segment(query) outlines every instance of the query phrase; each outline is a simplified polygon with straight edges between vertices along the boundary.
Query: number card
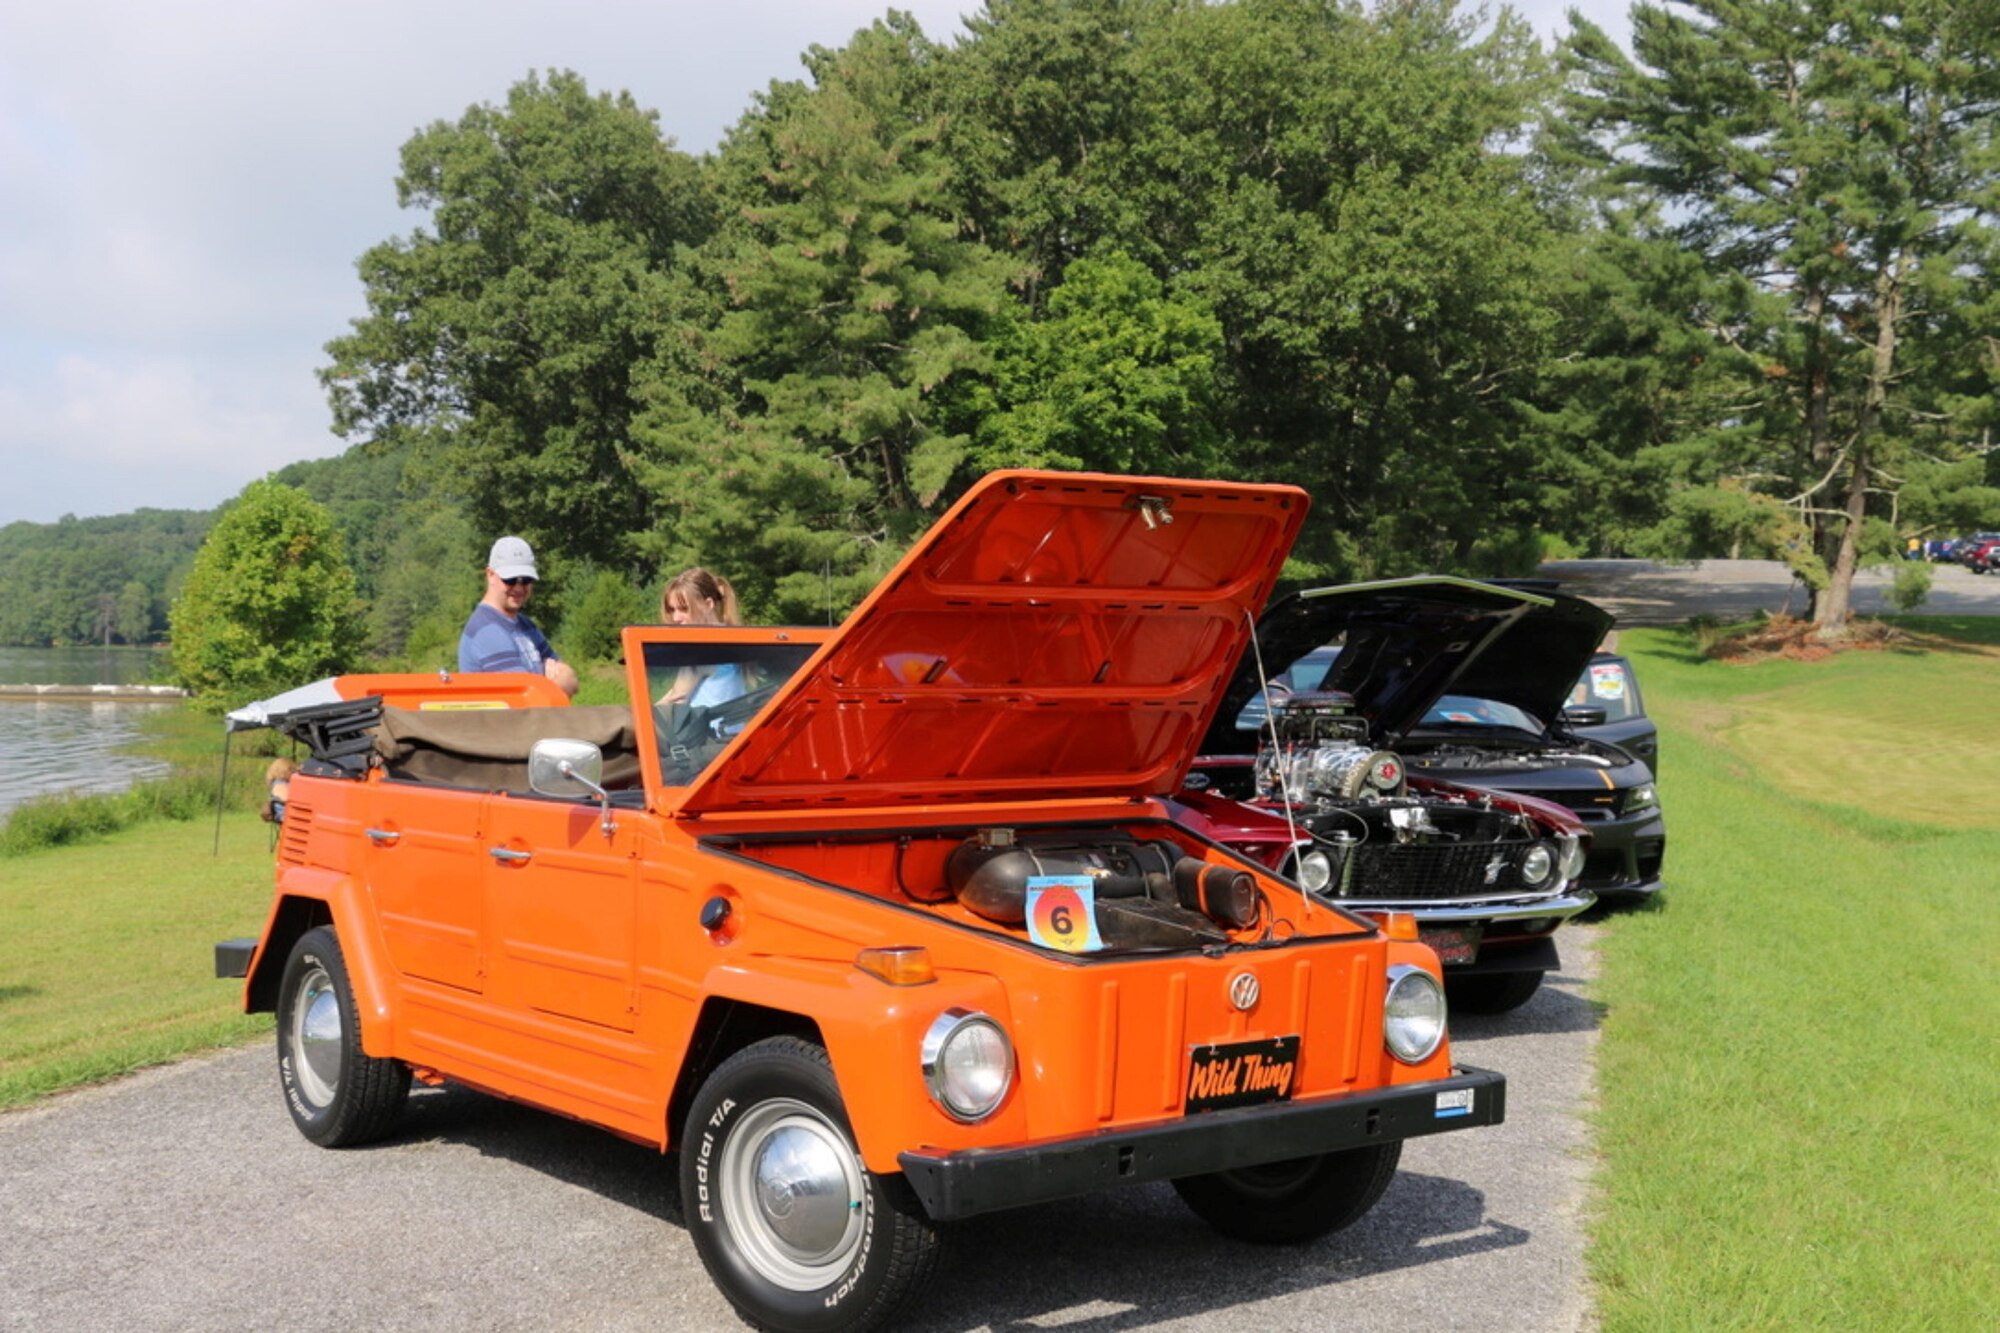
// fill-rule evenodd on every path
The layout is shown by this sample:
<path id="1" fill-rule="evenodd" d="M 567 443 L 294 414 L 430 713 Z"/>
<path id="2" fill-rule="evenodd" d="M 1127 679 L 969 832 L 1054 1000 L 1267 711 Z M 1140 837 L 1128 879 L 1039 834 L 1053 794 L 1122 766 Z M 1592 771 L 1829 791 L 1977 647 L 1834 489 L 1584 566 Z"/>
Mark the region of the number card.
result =
<path id="1" fill-rule="evenodd" d="M 1032 876 L 1027 879 L 1026 919 L 1031 941 L 1041 946 L 1074 953 L 1099 951 L 1104 947 L 1096 927 L 1094 915 L 1094 884 L 1087 876 Z"/>

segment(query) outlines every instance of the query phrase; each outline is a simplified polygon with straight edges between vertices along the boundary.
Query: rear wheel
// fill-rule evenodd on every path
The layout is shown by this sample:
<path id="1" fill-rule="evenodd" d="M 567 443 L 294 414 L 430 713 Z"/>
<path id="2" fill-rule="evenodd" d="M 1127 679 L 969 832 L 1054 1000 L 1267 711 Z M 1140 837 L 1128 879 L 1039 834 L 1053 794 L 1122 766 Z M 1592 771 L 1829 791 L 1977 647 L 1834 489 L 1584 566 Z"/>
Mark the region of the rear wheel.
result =
<path id="1" fill-rule="evenodd" d="M 1395 1173 L 1402 1144 L 1398 1142 L 1177 1179 L 1171 1182 L 1185 1204 L 1217 1232 L 1234 1239 L 1263 1244 L 1297 1244 L 1317 1239 L 1358 1221 L 1379 1199 Z"/>
<path id="2" fill-rule="evenodd" d="M 1538 971 L 1494 973 L 1454 977 L 1447 971 L 1447 998 L 1449 1008 L 1475 1014 L 1494 1015 L 1509 1012 L 1522 1006 L 1536 993 L 1545 975 Z"/>
<path id="3" fill-rule="evenodd" d="M 759 1329 L 814 1331 L 873 1327 L 888 1318 L 927 1283 L 937 1265 L 938 1234 L 900 1175 L 876 1176 L 863 1166 L 825 1049 L 801 1038 L 779 1037 L 757 1042 L 727 1059 L 707 1079 L 690 1106 L 680 1153 L 682 1206 L 689 1232 L 711 1277 L 743 1318 Z"/>
<path id="4" fill-rule="evenodd" d="M 357 1009 L 335 933 L 329 926 L 308 931 L 295 945 L 285 966 L 277 1007 L 277 1041 L 281 1084 L 288 1110 L 303 1136 L 324 1147 L 354 1146 L 379 1139 L 390 1131 L 407 1097 L 412 1073 L 402 1062 L 368 1057 L 361 1049 Z"/>

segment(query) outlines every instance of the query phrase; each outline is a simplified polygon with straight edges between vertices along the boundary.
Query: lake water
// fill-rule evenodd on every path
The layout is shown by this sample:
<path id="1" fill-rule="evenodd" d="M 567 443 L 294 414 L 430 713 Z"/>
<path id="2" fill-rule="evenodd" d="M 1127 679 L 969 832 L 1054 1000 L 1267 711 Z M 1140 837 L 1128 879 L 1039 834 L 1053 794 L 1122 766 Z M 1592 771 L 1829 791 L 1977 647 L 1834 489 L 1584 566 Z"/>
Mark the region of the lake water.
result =
<path id="1" fill-rule="evenodd" d="M 139 737 L 139 719 L 147 712 L 174 704 L 0 700 L 0 818 L 22 801 L 45 792 L 121 790 L 133 781 L 165 772 L 166 764 L 118 752 Z M 47 649 L 0 647 L 0 684 L 137 684 L 157 681 L 165 669 L 165 654 L 144 649 L 68 648 Z"/>

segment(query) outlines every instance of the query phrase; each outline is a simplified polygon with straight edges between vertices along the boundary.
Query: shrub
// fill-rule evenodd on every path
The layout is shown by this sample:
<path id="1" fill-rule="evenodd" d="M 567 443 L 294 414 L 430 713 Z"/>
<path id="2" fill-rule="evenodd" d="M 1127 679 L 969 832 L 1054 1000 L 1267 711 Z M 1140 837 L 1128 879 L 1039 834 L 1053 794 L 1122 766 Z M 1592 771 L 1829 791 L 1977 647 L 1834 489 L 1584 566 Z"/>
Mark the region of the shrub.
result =
<path id="1" fill-rule="evenodd" d="M 171 614 L 173 659 L 177 677 L 212 712 L 337 671 L 358 648 L 361 632 L 354 578 L 345 561 L 341 537 L 328 511 L 297 489 L 268 479 L 251 483 L 219 519 L 202 546 Z"/>
<path id="2" fill-rule="evenodd" d="M 1895 565 L 1892 585 L 1887 594 L 1888 601 L 1899 611 L 1908 612 L 1913 611 L 1927 600 L 1932 585 L 1933 573 L 1930 563 L 1922 561 L 1901 561 Z"/>

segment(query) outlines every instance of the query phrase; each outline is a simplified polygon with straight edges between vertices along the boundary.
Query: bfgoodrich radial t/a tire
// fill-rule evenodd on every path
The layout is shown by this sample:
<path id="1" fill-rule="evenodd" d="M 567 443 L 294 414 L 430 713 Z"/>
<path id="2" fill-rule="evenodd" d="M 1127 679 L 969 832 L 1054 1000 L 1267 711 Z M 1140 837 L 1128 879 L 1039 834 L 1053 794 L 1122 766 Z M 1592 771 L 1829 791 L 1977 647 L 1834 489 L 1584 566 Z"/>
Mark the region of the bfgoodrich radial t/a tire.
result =
<path id="1" fill-rule="evenodd" d="M 1219 1233 L 1234 1239 L 1263 1244 L 1297 1244 L 1317 1239 L 1355 1222 L 1377 1202 L 1394 1175 L 1400 1157 L 1401 1141 L 1253 1167 L 1176 1179 L 1172 1184 L 1186 1205 Z"/>
<path id="2" fill-rule="evenodd" d="M 826 1052 L 813 1042 L 784 1036 L 758 1042 L 728 1058 L 709 1076 L 691 1105 L 679 1152 L 683 1217 L 710 1276 L 745 1320 L 757 1328 L 809 1333 L 875 1327 L 925 1286 L 936 1267 L 939 1237 L 900 1176 L 876 1176 L 863 1167 Z"/>
<path id="3" fill-rule="evenodd" d="M 327 926 L 308 931 L 295 945 L 285 967 L 277 1005 L 277 1041 L 281 1084 L 287 1108 L 303 1136 L 324 1147 L 354 1146 L 379 1139 L 390 1130 L 407 1098 L 412 1072 L 401 1062 L 370 1057 L 362 1053 L 356 1004 L 335 933 Z"/>

